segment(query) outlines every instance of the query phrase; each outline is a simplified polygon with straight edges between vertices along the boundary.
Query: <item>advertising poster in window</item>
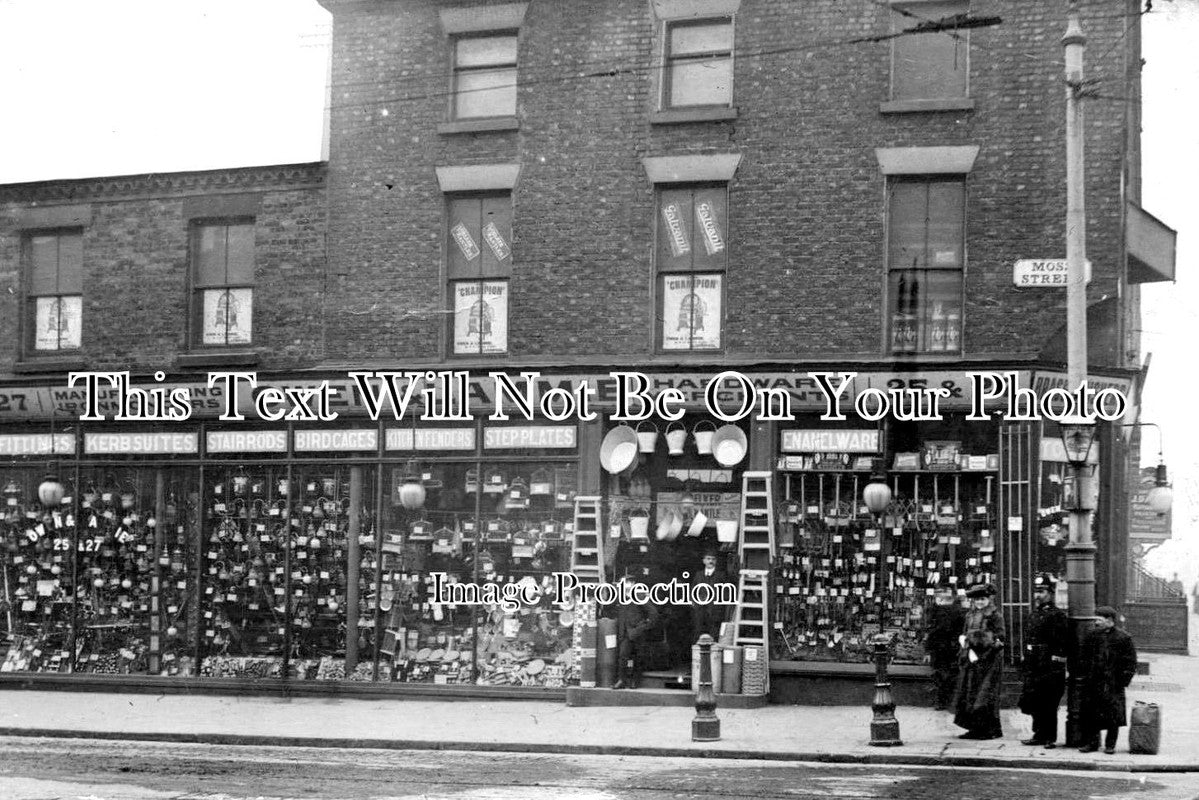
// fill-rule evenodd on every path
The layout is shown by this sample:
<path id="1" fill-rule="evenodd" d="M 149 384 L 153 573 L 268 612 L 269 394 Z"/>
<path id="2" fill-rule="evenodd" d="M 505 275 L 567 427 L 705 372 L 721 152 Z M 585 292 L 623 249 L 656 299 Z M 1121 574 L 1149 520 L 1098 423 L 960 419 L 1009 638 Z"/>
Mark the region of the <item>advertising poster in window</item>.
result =
<path id="1" fill-rule="evenodd" d="M 37 299 L 36 316 L 35 350 L 78 349 L 81 344 L 81 306 L 82 298 L 78 296 L 42 297 Z"/>
<path id="2" fill-rule="evenodd" d="M 665 276 L 663 295 L 663 321 L 662 348 L 668 350 L 707 349 L 718 349 L 721 345 L 721 325 L 722 275 L 687 276 Z"/>
<path id="3" fill-rule="evenodd" d="M 672 255 L 676 257 L 690 252 L 690 232 L 686 229 L 684 212 L 679 202 L 671 202 L 662 206 L 662 213 L 668 241 Z"/>
<path id="4" fill-rule="evenodd" d="M 456 283 L 454 287 L 454 354 L 507 352 L 508 285 L 506 281 L 486 281 L 482 282 Z"/>
<path id="5" fill-rule="evenodd" d="M 204 291 L 202 318 L 202 340 L 204 345 L 248 344 L 251 340 L 252 296 L 252 289 L 243 288 L 239 289 L 213 290 Z"/>

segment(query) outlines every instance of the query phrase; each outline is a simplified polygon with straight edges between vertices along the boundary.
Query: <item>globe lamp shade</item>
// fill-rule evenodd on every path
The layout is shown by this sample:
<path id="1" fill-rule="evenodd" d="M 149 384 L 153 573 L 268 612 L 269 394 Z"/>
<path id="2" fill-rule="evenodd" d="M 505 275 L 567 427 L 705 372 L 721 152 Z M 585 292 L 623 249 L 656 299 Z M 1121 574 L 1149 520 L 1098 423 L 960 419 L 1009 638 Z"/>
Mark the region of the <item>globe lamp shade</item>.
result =
<path id="1" fill-rule="evenodd" d="M 55 477 L 51 475 L 45 478 L 38 486 L 38 497 L 41 504 L 46 507 L 56 507 L 62 504 L 65 493 L 64 485 Z"/>
<path id="2" fill-rule="evenodd" d="M 1165 464 L 1159 464 L 1156 469 L 1155 485 L 1148 493 L 1146 499 L 1149 506 L 1155 513 L 1164 514 L 1171 510 L 1173 497 L 1172 490 L 1168 484 L 1167 469 Z"/>
<path id="3" fill-rule="evenodd" d="M 892 491 L 886 483 L 877 478 L 863 488 L 863 501 L 870 512 L 874 514 L 881 514 L 886 510 L 892 499 Z"/>
<path id="4" fill-rule="evenodd" d="M 418 480 L 408 479 L 401 486 L 399 490 L 399 497 L 401 505 L 408 510 L 416 510 L 423 508 L 426 498 L 426 489 Z"/>

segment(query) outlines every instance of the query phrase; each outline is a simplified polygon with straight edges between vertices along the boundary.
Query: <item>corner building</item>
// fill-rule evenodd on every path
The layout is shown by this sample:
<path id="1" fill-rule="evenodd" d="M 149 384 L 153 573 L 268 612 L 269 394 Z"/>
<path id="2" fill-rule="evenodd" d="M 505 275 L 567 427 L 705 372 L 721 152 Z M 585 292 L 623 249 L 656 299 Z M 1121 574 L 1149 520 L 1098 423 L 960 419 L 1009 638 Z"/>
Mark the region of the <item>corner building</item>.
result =
<path id="1" fill-rule="evenodd" d="M 435 603 L 432 572 L 462 583 L 545 584 L 556 570 L 609 581 L 629 572 L 653 583 L 696 574 L 704 549 L 717 548 L 722 570 L 755 600 L 727 613 L 745 624 L 722 658 L 721 689 L 786 702 L 822 702 L 831 680 L 851 691 L 865 679 L 870 636 L 893 635 L 900 682 L 922 678 L 921 632 L 934 587 L 993 582 L 1017 644 L 1036 569 L 1063 571 L 1062 447 L 1052 424 L 967 421 L 973 373 L 1002 372 L 1038 392 L 1065 383 L 1064 288 L 1052 288 L 1052 261 L 1064 256 L 1065 151 L 1060 39 L 1066 23 L 1058 3 L 697 0 L 494 3 L 325 0 L 334 22 L 328 163 L 258 170 L 252 192 L 193 174 L 166 177 L 196 195 L 163 216 L 160 184 L 107 194 L 105 180 L 5 186 L 0 265 L 10 281 L 5 391 L 42 398 L 6 415 L 7 576 L 25 592 L 10 605 L 7 672 L 88 681 L 98 661 L 128 680 L 202 685 L 213 680 L 326 689 L 347 680 L 403 692 L 427 683 L 455 692 L 555 697 L 611 679 L 608 629 L 591 608 L 542 602 L 518 611 Z M 1138 393 L 1138 283 L 1172 278 L 1169 232 L 1139 208 L 1139 4 L 1112 0 L 1083 8 L 1091 77 L 1107 96 L 1087 104 L 1088 317 L 1091 384 Z M 137 386 L 192 386 L 196 411 L 182 424 L 81 423 L 64 385 L 69 359 L 133 371 Z M 459 421 L 372 420 L 348 373 L 404 370 L 467 373 L 473 417 Z M 207 370 L 253 369 L 265 386 L 337 386 L 338 421 L 217 422 L 222 392 L 203 386 Z M 1107 425 L 1098 442 L 1097 599 L 1120 603 L 1127 546 L 1130 429 Z M 945 388 L 941 421 L 824 420 L 825 397 L 809 372 L 852 373 L 846 404 L 865 389 Z M 601 420 L 493 419 L 493 373 L 540 372 L 544 387 L 593 385 Z M 702 389 L 725 370 L 789 395 L 790 420 L 726 422 L 709 414 Z M 686 396 L 681 421 L 611 422 L 612 372 L 628 369 Z M 690 608 L 665 608 L 650 677 L 664 685 L 688 684 L 694 631 Z M 40 505 L 35 489 L 52 455 L 68 489 L 70 514 Z M 271 170 L 301 171 L 314 213 L 284 200 Z M 881 467 L 894 499 L 879 516 L 866 510 L 862 490 Z M 47 317 L 80 307 L 81 337 L 45 336 Z M 67 544 L 64 553 L 22 541 L 43 517 Z M 140 296 L 146 315 L 104 314 L 107 293 Z M 135 277 L 143 260 L 171 264 L 150 282 Z M 92 192 L 92 216 L 78 220 L 70 206 Z M 720 396 L 735 408 L 745 393 L 731 382 Z M 170 225 L 170 236 L 137 238 L 152 225 Z"/>

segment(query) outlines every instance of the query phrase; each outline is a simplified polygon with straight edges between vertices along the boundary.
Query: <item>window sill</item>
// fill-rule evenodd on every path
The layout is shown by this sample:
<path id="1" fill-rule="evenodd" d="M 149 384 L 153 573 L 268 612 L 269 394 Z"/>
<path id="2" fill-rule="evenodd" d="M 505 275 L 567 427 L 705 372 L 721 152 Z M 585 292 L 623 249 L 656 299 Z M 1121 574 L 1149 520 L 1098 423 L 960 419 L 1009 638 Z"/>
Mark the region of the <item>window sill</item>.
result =
<path id="1" fill-rule="evenodd" d="M 76 356 L 71 357 L 50 357 L 30 359 L 16 362 L 12 368 L 13 374 L 56 373 L 64 373 L 72 371 L 80 371 L 86 369 L 87 363 L 83 358 Z"/>
<path id="2" fill-rule="evenodd" d="M 202 351 L 180 354 L 176 358 L 176 365 L 182 368 L 216 366 L 250 366 L 258 364 L 260 354 L 254 350 L 230 350 L 228 351 Z"/>
<path id="3" fill-rule="evenodd" d="M 700 122 L 734 120 L 738 117 L 738 109 L 734 107 L 715 107 L 711 108 L 677 109 L 653 111 L 650 116 L 650 123 L 654 125 L 662 125 L 683 124 Z"/>
<path id="4" fill-rule="evenodd" d="M 976 105 L 972 98 L 946 98 L 942 99 L 910 100 L 896 100 L 880 103 L 880 113 L 886 114 L 954 111 L 972 111 Z"/>
<path id="5" fill-rule="evenodd" d="M 490 118 L 458 120 L 439 124 L 437 128 L 438 134 L 448 135 L 469 133 L 514 131 L 519 129 L 519 121 L 515 116 Z"/>

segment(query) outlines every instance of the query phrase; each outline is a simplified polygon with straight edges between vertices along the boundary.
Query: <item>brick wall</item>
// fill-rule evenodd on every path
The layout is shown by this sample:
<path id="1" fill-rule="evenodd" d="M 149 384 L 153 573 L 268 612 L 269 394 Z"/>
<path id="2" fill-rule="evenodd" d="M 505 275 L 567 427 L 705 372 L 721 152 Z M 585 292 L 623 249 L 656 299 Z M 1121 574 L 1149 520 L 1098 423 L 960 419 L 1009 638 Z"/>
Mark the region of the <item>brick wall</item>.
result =
<path id="1" fill-rule="evenodd" d="M 0 188 L 0 372 L 11 371 L 19 358 L 18 328 L 23 212 L 70 204 L 90 206 L 91 222 L 83 230 L 83 345 L 79 360 L 89 369 L 173 370 L 176 355 L 187 352 L 189 223 L 183 212 L 187 198 L 218 197 L 232 193 L 259 195 L 255 230 L 256 284 L 254 298 L 253 347 L 260 351 L 260 368 L 306 367 L 322 357 L 324 323 L 322 301 L 325 277 L 323 164 L 193 173 L 9 185 Z"/>
<path id="2" fill-rule="evenodd" d="M 330 303 L 339 323 L 328 344 L 331 358 L 425 359 L 437 357 L 445 347 L 442 201 L 433 166 L 519 161 L 523 169 L 514 196 L 514 254 L 509 347 L 513 359 L 653 358 L 652 256 L 653 194 L 640 161 L 643 156 L 735 152 L 744 156 L 730 188 L 730 254 L 725 335 L 729 357 L 868 358 L 881 357 L 885 186 L 873 152 L 876 147 L 976 144 L 982 149 L 969 181 L 965 356 L 1032 355 L 1064 318 L 1064 290 L 1017 291 L 1011 284 L 1012 261 L 1065 256 L 1064 91 L 1061 63 L 1065 8 L 1058 0 L 975 0 L 971 14 L 1001 16 L 1002 24 L 969 32 L 973 111 L 882 115 L 878 104 L 888 98 L 889 42 L 844 43 L 889 32 L 889 10 L 874 0 L 743 1 L 736 19 L 735 121 L 650 125 L 654 27 L 646 0 L 531 0 L 520 38 L 519 131 L 445 135 L 436 126 L 447 119 L 449 52 L 434 2 L 331 2 L 335 14 L 329 247 L 334 271 L 347 276 L 331 284 Z M 1125 108 L 1117 99 L 1090 100 L 1087 112 L 1088 255 L 1095 265 L 1092 299 L 1117 293 L 1122 264 L 1120 179 L 1125 147 Z M 1128 39 L 1120 40 L 1136 3 L 1112 0 L 1084 4 L 1082 21 L 1088 37 L 1088 75 L 1108 97 L 1123 97 Z"/>

